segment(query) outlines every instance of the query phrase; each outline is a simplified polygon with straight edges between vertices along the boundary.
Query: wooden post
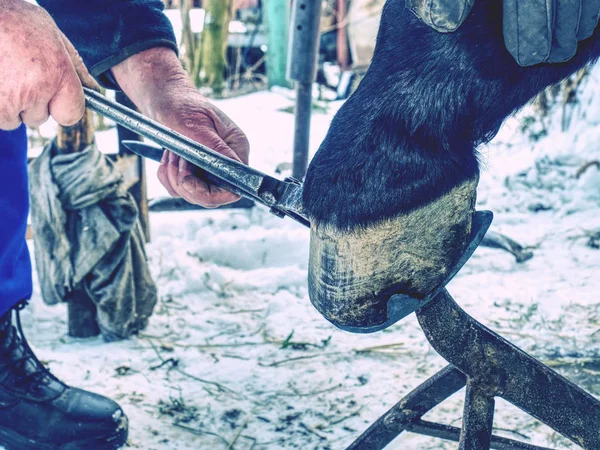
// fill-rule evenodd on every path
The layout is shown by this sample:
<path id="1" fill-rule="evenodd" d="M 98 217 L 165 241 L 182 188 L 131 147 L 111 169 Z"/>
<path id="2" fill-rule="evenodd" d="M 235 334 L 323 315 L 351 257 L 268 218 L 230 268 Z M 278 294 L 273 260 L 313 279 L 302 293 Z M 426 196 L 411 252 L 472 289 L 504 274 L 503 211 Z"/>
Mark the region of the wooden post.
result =
<path id="1" fill-rule="evenodd" d="M 206 13 L 202 42 L 202 68 L 206 85 L 212 88 L 214 95 L 221 95 L 224 88 L 224 73 L 226 65 L 225 51 L 227 45 L 228 29 L 232 11 L 230 0 L 205 0 L 204 2 Z"/>
<path id="2" fill-rule="evenodd" d="M 68 334 L 73 337 L 82 338 L 97 336 L 100 332 L 97 322 L 97 310 L 96 306 L 83 287 L 68 294 L 66 299 L 68 306 Z"/>
<path id="3" fill-rule="evenodd" d="M 68 127 L 60 126 L 58 131 L 57 140 L 57 150 L 61 153 L 73 153 L 82 151 L 87 147 L 93 143 L 94 129 L 90 110 L 86 109 L 83 118 L 75 125 Z"/>
<path id="4" fill-rule="evenodd" d="M 347 0 L 337 0 L 337 7 L 336 22 L 338 27 L 337 36 L 337 55 L 338 63 L 342 71 L 348 69 L 349 65 L 349 49 L 347 29 Z"/>
<path id="5" fill-rule="evenodd" d="M 286 72 L 288 56 L 289 29 L 290 13 L 290 5 L 288 0 L 266 0 L 266 14 L 268 29 L 267 71 L 269 87 L 276 86 L 291 87 L 291 83 L 286 76 Z"/>
<path id="6" fill-rule="evenodd" d="M 191 25 L 190 11 L 194 6 L 194 0 L 181 0 L 181 7 L 182 31 L 182 45 L 184 49 L 184 56 L 183 60 L 184 66 L 191 80 L 197 88 L 200 84 L 201 56 L 202 52 L 201 35 L 195 35 L 192 30 Z"/>
<path id="7" fill-rule="evenodd" d="M 128 155 L 136 158 L 136 162 L 139 181 L 131 186 L 129 189 L 137 204 L 139 212 L 139 218 L 145 237 L 146 242 L 150 242 L 149 210 L 148 205 L 146 176 L 144 159 L 134 154 L 121 144 L 123 140 L 134 140 L 141 141 L 141 137 L 135 133 L 121 126 L 117 126 L 117 130 L 119 145 L 119 156 Z M 123 92 L 119 91 L 116 94 L 116 101 L 121 104 L 135 110 L 137 108 Z"/>
<path id="8" fill-rule="evenodd" d="M 83 287 L 79 286 L 73 291 L 68 294 L 65 300 L 68 304 L 68 332 L 69 336 L 84 338 L 98 335 L 100 331 L 96 322 L 97 311 L 96 306 Z M 73 153 L 82 151 L 93 143 L 94 129 L 90 110 L 86 109 L 85 113 L 81 121 L 74 125 L 69 127 L 60 126 L 56 140 L 56 148 L 59 153 Z"/>
<path id="9" fill-rule="evenodd" d="M 194 65 L 195 41 L 191 28 L 190 11 L 192 7 L 193 0 L 182 0 L 181 7 L 182 35 L 181 38 L 182 45 L 185 50 L 184 61 L 184 65 L 191 77 Z"/>

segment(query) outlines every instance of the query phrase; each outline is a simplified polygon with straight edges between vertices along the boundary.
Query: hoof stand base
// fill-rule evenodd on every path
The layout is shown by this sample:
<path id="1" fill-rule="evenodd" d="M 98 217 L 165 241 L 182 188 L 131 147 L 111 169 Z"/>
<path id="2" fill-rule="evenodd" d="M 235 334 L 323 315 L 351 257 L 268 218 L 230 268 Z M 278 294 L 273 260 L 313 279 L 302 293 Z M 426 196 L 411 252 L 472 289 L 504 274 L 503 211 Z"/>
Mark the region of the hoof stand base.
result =
<path id="1" fill-rule="evenodd" d="M 500 397 L 537 419 L 583 449 L 600 450 L 600 401 L 475 320 L 459 307 L 447 291 L 443 288 L 430 298 L 420 302 L 415 309 L 419 323 L 426 337 L 436 351 L 451 364 L 419 386 L 384 414 L 345 450 L 382 450 L 404 431 L 459 442 L 459 450 L 553 450 L 548 448 L 492 435 L 495 397 Z M 466 386 L 462 428 L 422 420 L 422 416 Z M 474 221 L 474 234 L 470 243 L 476 247 L 477 236 L 490 225 L 491 215 L 478 215 Z M 402 316 L 408 309 L 400 312 L 388 309 L 388 320 Z M 463 265 L 457 263 L 456 272 Z M 471 255 L 467 250 L 465 261 Z M 479 230 L 475 225 L 479 220 Z"/>

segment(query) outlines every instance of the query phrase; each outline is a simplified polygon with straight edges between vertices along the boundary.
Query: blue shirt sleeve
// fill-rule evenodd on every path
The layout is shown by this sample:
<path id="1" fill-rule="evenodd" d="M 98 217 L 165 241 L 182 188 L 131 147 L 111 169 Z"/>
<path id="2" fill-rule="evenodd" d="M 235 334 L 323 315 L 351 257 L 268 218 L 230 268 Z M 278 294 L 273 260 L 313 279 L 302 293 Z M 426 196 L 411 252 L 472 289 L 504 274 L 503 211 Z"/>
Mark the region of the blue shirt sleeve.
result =
<path id="1" fill-rule="evenodd" d="M 110 72 L 110 68 L 126 59 L 130 56 L 150 48 L 162 46 L 171 48 L 177 53 L 177 45 L 171 24 L 163 11 L 164 6 L 162 0 L 38 0 L 37 3 L 49 12 L 59 27 L 77 49 L 90 72 L 103 86 L 110 88 L 119 88 Z"/>

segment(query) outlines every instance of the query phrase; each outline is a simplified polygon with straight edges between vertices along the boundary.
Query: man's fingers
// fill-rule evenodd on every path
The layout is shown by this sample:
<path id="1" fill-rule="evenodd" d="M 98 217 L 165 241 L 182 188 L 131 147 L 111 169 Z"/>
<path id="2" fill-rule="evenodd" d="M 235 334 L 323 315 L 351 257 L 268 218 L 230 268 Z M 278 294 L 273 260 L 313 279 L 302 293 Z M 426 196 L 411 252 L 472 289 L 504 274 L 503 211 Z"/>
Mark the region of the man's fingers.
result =
<path id="1" fill-rule="evenodd" d="M 554 4 L 556 0 L 550 0 L 543 2 L 536 0 L 503 0 L 503 28 L 506 47 L 518 64 L 524 67 L 542 63 L 547 61 L 551 51 L 553 35 L 552 28 L 553 24 Z"/>
<path id="2" fill-rule="evenodd" d="M 77 51 L 72 44 L 66 37 L 62 32 L 61 36 L 66 50 L 78 76 L 83 86 L 87 87 L 94 90 L 99 91 L 100 87 L 93 77 L 89 73 L 82 59 Z"/>
<path id="3" fill-rule="evenodd" d="M 179 192 L 177 186 L 178 182 L 179 162 L 179 157 L 171 152 L 164 152 L 167 156 L 166 167 L 165 169 L 167 177 L 167 181 L 169 185 L 175 192 L 177 197 L 183 197 Z"/>
<path id="4" fill-rule="evenodd" d="M 60 125 L 67 126 L 73 125 L 81 119 L 85 111 L 85 100 L 82 88 L 82 85 L 98 90 L 98 86 L 87 70 L 82 60 L 72 45 L 65 36 L 61 33 L 61 37 L 68 57 L 68 61 L 64 61 L 63 79 L 59 89 L 50 101 L 48 107 L 49 113 Z"/>
<path id="5" fill-rule="evenodd" d="M 206 182 L 198 173 L 198 169 L 187 161 L 181 158 L 179 162 L 178 185 L 182 187 L 185 192 L 185 198 L 190 202 L 199 204 L 206 207 L 214 207 L 225 204 L 232 203 L 240 199 L 238 195 L 232 193 Z M 217 135 L 211 135 L 207 135 L 212 143 L 211 148 L 215 151 L 231 159 L 241 162 L 237 154 Z"/>
<path id="6" fill-rule="evenodd" d="M 475 0 L 407 0 L 405 5 L 410 9 L 429 26 L 440 32 L 446 33 L 456 31 L 464 21 L 470 12 Z"/>
<path id="7" fill-rule="evenodd" d="M 578 42 L 577 38 L 582 8 L 583 0 L 577 0 L 565 1 L 555 0 L 555 14 L 553 40 L 552 47 L 548 62 L 553 63 L 558 63 L 567 61 L 573 57 L 577 50 Z"/>
<path id="8" fill-rule="evenodd" d="M 208 208 L 211 208 L 237 201 L 240 197 L 210 184 L 198 177 L 198 169 L 190 163 L 171 152 L 165 152 L 158 174 L 159 179 L 168 191 L 170 195 L 182 198 L 191 203 L 201 205 Z"/>
<path id="9" fill-rule="evenodd" d="M 5 130 L 9 131 L 18 128 L 22 123 L 19 117 L 12 115 L 0 114 L 0 130 Z"/>
<path id="10" fill-rule="evenodd" d="M 32 108 L 25 111 L 21 113 L 21 119 L 23 123 L 32 128 L 38 127 L 44 123 L 48 120 L 49 114 L 48 106 L 46 102 L 40 102 Z"/>
<path id="11" fill-rule="evenodd" d="M 226 114 L 219 110 L 215 109 L 209 109 L 206 113 L 211 119 L 214 125 L 215 132 L 210 133 L 210 138 L 212 143 L 212 148 L 216 151 L 234 159 L 238 160 L 248 165 L 249 160 L 249 142 L 246 136 L 233 122 Z"/>
<path id="12" fill-rule="evenodd" d="M 61 32 L 60 35 L 68 60 L 63 62 L 64 66 L 62 71 L 63 75 L 59 89 L 50 101 L 48 108 L 50 114 L 60 125 L 69 126 L 79 122 L 85 111 L 85 100 L 82 88 L 82 85 L 93 89 L 98 90 L 98 86 L 87 70 L 81 58 L 69 40 Z"/>
<path id="13" fill-rule="evenodd" d="M 206 207 L 212 207 L 217 206 L 213 202 L 206 200 L 211 197 L 211 188 L 208 183 L 195 175 L 199 171 L 190 163 L 182 158 L 178 157 L 176 162 L 172 166 L 173 173 L 176 174 L 176 184 L 175 189 L 185 200 L 191 203 L 199 204 Z M 177 170 L 175 173 L 175 167 Z"/>
<path id="14" fill-rule="evenodd" d="M 174 98 L 165 105 L 160 106 L 161 113 L 159 120 L 191 139 L 230 159 L 243 163 L 248 161 L 249 144 L 244 134 L 221 112 L 207 103 L 205 99 L 195 90 L 185 90 L 186 96 Z M 199 204 L 205 207 L 215 207 L 239 200 L 239 196 L 208 183 L 200 169 L 191 163 L 171 152 L 166 152 L 157 175 L 162 183 L 168 190 L 170 194 L 180 197 L 191 203 Z"/>
<path id="15" fill-rule="evenodd" d="M 168 184 L 176 194 L 177 197 L 180 197 L 191 203 L 198 203 L 190 194 L 188 185 L 184 188 L 180 183 L 180 157 L 171 152 L 166 152 L 168 155 L 168 161 L 166 165 L 166 171 Z M 195 191 L 203 191 L 208 192 L 208 186 L 201 180 L 196 180 L 198 181 L 194 187 Z"/>
<path id="16" fill-rule="evenodd" d="M 204 180 L 196 167 L 184 159 L 180 157 L 179 164 L 178 184 L 186 193 L 186 199 L 191 202 L 200 204 L 206 207 L 215 207 L 224 204 L 231 203 L 237 201 L 240 197 L 216 186 Z"/>
<path id="17" fill-rule="evenodd" d="M 205 181 L 194 175 L 186 175 L 181 181 L 179 185 L 185 192 L 185 199 L 189 202 L 201 205 L 207 208 L 213 208 L 238 201 L 241 197 L 232 193 L 208 183 Z"/>
<path id="18" fill-rule="evenodd" d="M 61 125 L 66 126 L 71 126 L 78 122 L 82 117 L 85 111 L 85 101 L 81 84 L 72 68 L 71 73 L 65 76 L 66 79 L 61 87 L 56 93 L 51 100 L 48 107 L 50 115 Z"/>
<path id="19" fill-rule="evenodd" d="M 600 9 L 600 0 L 583 0 L 582 5 L 581 16 L 579 24 L 579 28 L 577 34 L 577 39 L 580 41 L 591 37 L 599 21 Z"/>
<path id="20" fill-rule="evenodd" d="M 210 147 L 218 153 L 231 159 L 239 162 L 243 162 L 237 154 L 221 139 L 217 135 L 212 139 L 214 144 Z"/>
<path id="21" fill-rule="evenodd" d="M 163 156 L 161 160 L 157 175 L 161 183 L 167 190 L 170 195 L 174 197 L 180 197 L 178 193 L 174 190 L 169 180 L 168 173 L 168 165 L 170 152 L 164 150 Z"/>

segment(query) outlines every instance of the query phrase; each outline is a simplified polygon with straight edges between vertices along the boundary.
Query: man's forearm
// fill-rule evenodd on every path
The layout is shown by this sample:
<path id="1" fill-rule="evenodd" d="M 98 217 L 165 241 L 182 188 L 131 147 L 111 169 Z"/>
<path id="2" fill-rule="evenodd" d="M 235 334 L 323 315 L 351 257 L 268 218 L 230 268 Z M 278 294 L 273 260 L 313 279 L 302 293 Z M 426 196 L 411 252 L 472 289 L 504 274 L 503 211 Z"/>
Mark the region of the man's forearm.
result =
<path id="1" fill-rule="evenodd" d="M 169 93 L 175 89 L 179 91 L 194 91 L 194 96 L 198 95 L 189 79 L 176 54 L 170 49 L 162 47 L 157 47 L 143 51 L 132 56 L 112 68 L 112 74 L 123 91 L 143 113 L 158 120 L 161 120 L 160 114 L 163 109 L 163 101 L 170 101 Z"/>
<path id="2" fill-rule="evenodd" d="M 150 48 L 161 47 L 170 48 L 173 53 L 178 50 L 171 24 L 162 11 L 164 7 L 162 0 L 38 0 L 38 4 L 48 11 L 61 29 L 78 50 L 92 75 L 106 86 L 111 87 L 111 79 L 107 75 L 112 67 L 132 56 Z"/>

